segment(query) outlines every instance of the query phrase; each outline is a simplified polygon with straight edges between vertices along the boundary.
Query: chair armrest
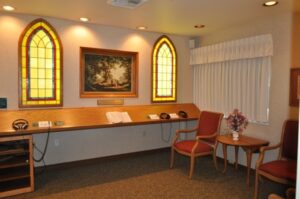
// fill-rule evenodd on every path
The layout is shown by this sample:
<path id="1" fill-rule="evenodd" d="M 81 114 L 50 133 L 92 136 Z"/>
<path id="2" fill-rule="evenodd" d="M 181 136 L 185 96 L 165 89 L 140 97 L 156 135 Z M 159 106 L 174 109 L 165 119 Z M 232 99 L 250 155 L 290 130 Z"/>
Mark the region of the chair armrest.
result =
<path id="1" fill-rule="evenodd" d="M 194 132 L 198 130 L 198 128 L 193 128 L 195 129 L 182 129 L 176 130 L 176 134 L 185 133 L 189 133 Z"/>
<path id="2" fill-rule="evenodd" d="M 179 136 L 182 132 L 183 134 L 190 133 L 194 132 L 198 130 L 198 128 L 193 128 L 195 129 L 182 129 L 176 130 L 176 134 L 172 142 L 172 145 L 174 145 L 177 141 L 179 138 Z"/>
<path id="3" fill-rule="evenodd" d="M 265 153 L 265 151 L 272 150 L 273 150 L 280 147 L 281 145 L 281 143 L 271 146 L 266 146 L 260 147 L 260 153 Z"/>
<path id="4" fill-rule="evenodd" d="M 260 148 L 260 153 L 256 163 L 256 168 L 257 168 L 263 163 L 265 152 L 269 150 L 273 150 L 279 148 L 281 145 L 281 143 L 271 146 L 264 146 Z"/>

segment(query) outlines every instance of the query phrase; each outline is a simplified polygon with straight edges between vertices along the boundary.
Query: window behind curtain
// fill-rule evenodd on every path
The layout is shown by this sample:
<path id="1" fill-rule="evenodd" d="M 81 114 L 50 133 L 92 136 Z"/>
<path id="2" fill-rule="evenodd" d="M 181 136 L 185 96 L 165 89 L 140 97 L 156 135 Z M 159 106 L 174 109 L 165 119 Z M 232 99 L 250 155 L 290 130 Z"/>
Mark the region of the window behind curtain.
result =
<path id="1" fill-rule="evenodd" d="M 37 19 L 28 25 L 21 36 L 19 41 L 20 57 L 20 82 L 19 107 L 39 107 L 62 106 L 62 49 L 60 40 L 53 27 L 49 23 L 42 19 Z"/>
<path id="2" fill-rule="evenodd" d="M 194 67 L 194 103 L 202 110 L 222 111 L 227 115 L 235 108 L 237 108 L 252 121 L 262 123 L 268 123 L 269 103 L 270 78 L 271 72 L 271 58 L 273 51 L 272 39 L 271 35 L 263 35 L 254 37 L 222 43 L 196 49 L 191 51 L 191 63 Z"/>
<path id="3" fill-rule="evenodd" d="M 166 36 L 163 36 L 158 39 L 153 48 L 152 59 L 152 102 L 172 102 L 176 101 L 176 87 L 177 57 L 175 48 L 170 39 Z"/>

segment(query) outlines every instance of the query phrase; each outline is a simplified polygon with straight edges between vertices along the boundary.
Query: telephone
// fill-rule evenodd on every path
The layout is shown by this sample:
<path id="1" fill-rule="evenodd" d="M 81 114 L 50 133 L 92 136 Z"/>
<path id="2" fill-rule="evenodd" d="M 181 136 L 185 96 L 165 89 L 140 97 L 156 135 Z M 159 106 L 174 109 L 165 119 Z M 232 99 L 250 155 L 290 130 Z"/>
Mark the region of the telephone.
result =
<path id="1" fill-rule="evenodd" d="M 178 115 L 182 118 L 188 118 L 188 114 L 184 111 L 183 112 L 182 110 L 178 112 Z"/>
<path id="2" fill-rule="evenodd" d="M 13 129 L 18 130 L 24 130 L 28 128 L 29 124 L 27 120 L 23 119 L 18 119 L 14 121 L 13 120 L 12 127 Z"/>
<path id="3" fill-rule="evenodd" d="M 164 113 L 161 113 L 159 117 L 161 118 L 159 119 L 170 119 L 170 115 L 168 113 L 162 112 Z"/>

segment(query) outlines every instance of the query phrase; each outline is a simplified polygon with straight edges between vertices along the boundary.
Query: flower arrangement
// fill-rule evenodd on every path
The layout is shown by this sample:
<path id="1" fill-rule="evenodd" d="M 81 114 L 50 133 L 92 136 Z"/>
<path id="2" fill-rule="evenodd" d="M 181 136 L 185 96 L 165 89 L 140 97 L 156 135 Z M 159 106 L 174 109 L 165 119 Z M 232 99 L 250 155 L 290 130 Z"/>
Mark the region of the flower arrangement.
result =
<path id="1" fill-rule="evenodd" d="M 238 109 L 234 109 L 232 113 L 230 113 L 226 120 L 227 120 L 227 124 L 228 128 L 232 130 L 232 131 L 241 132 L 246 128 L 248 124 L 248 120 L 247 119 Z"/>

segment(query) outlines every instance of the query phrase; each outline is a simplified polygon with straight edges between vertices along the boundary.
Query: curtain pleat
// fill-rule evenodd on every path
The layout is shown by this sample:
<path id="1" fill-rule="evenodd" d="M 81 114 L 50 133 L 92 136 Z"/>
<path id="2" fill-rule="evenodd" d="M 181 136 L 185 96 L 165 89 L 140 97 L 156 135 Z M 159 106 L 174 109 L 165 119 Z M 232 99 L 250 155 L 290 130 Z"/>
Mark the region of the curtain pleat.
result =
<path id="1" fill-rule="evenodd" d="M 194 103 L 202 110 L 222 111 L 226 115 L 231 112 L 234 108 L 238 108 L 240 110 L 247 116 L 249 120 L 265 123 L 268 122 L 269 87 L 269 83 L 271 66 L 271 57 L 261 57 L 254 59 L 238 60 L 205 64 L 194 67 Z"/>

